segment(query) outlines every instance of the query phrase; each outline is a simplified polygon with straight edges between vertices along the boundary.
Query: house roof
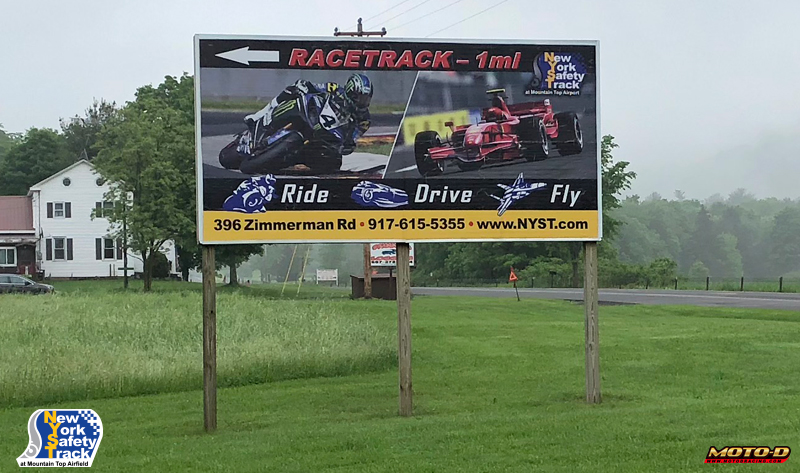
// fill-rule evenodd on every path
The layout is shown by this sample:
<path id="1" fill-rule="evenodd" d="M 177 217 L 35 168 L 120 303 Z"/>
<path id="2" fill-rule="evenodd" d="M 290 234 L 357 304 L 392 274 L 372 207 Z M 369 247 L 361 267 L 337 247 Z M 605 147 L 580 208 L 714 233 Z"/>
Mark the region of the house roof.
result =
<path id="1" fill-rule="evenodd" d="M 28 194 L 30 196 L 33 191 L 40 190 L 40 187 L 51 180 L 83 164 L 89 165 L 93 170 L 95 168 L 87 159 L 82 159 L 65 168 L 46 178 L 30 187 Z"/>
<path id="2" fill-rule="evenodd" d="M 29 232 L 34 231 L 33 222 L 32 204 L 30 196 L 0 196 L 0 232 L 7 233 L 13 231 Z"/>

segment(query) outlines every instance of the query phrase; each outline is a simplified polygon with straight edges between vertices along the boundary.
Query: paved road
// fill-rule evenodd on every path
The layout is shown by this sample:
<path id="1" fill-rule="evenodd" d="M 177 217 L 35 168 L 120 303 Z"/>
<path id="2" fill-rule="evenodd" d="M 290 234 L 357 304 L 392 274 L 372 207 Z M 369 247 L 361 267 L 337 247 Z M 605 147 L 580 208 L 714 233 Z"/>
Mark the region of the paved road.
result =
<path id="1" fill-rule="evenodd" d="M 628 290 L 603 289 L 599 292 L 601 302 L 660 305 L 691 305 L 711 307 L 751 308 L 775 309 L 800 311 L 800 294 L 788 293 L 738 292 L 704 291 Z M 515 297 L 514 288 L 429 288 L 413 288 L 413 293 L 419 295 L 447 295 L 452 296 L 465 295 L 483 297 Z M 569 300 L 583 300 L 583 289 L 539 289 L 519 288 L 521 298 L 531 298 Z"/>
<path id="2" fill-rule="evenodd" d="M 584 151 L 578 155 L 566 156 L 561 157 L 555 149 L 549 158 L 541 161 L 529 162 L 523 159 L 488 164 L 476 171 L 461 171 L 454 162 L 446 162 L 444 174 L 432 179 L 445 178 L 514 178 L 521 172 L 532 178 L 545 179 L 595 179 L 597 175 L 597 162 L 595 158 L 594 146 L 593 142 L 588 142 Z M 397 146 L 394 150 L 388 165 L 388 169 L 385 178 L 419 178 L 412 146 Z"/>

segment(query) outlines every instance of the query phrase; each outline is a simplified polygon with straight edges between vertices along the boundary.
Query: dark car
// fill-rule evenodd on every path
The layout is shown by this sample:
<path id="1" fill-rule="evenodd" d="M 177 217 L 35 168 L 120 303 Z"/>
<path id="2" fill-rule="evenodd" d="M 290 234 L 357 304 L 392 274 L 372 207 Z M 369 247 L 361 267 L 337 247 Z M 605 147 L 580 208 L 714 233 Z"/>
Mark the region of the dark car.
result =
<path id="1" fill-rule="evenodd" d="M 52 293 L 54 290 L 53 286 L 35 282 L 27 278 L 17 275 L 0 274 L 0 293 L 26 293 L 37 294 Z"/>

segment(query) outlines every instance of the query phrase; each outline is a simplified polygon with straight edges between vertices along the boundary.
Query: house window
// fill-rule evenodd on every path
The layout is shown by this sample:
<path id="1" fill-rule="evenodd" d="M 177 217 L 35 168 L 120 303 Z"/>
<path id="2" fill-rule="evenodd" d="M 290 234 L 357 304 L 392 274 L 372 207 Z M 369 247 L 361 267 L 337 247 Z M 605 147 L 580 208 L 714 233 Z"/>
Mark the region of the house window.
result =
<path id="1" fill-rule="evenodd" d="M 53 214 L 54 218 L 64 218 L 65 214 L 65 206 L 64 202 L 55 202 L 54 205 L 54 210 Z"/>
<path id="2" fill-rule="evenodd" d="M 112 215 L 114 210 L 115 206 L 114 202 L 107 201 L 103 202 L 95 202 L 95 216 L 99 218 L 107 218 Z"/>
<path id="3" fill-rule="evenodd" d="M 54 249 L 53 260 L 66 260 L 66 238 L 62 237 L 53 238 L 53 243 Z"/>
<path id="4" fill-rule="evenodd" d="M 5 248 L 0 248 L 0 266 L 8 267 L 12 267 L 16 265 L 16 248 L 10 247 Z"/>
<path id="5" fill-rule="evenodd" d="M 115 241 L 114 239 L 104 238 L 103 241 L 103 259 L 116 259 L 116 254 Z"/>

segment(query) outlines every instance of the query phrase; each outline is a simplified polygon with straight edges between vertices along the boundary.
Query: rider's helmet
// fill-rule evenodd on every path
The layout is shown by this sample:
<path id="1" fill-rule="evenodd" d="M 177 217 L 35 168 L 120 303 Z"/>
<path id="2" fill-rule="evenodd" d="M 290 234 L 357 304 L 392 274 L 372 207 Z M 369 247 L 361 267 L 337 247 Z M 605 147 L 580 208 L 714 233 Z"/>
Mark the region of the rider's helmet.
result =
<path id="1" fill-rule="evenodd" d="M 348 101 L 359 111 L 363 111 L 367 110 L 370 104 L 373 93 L 373 88 L 370 79 L 364 74 L 357 73 L 350 76 L 345 83 L 345 95 Z"/>

